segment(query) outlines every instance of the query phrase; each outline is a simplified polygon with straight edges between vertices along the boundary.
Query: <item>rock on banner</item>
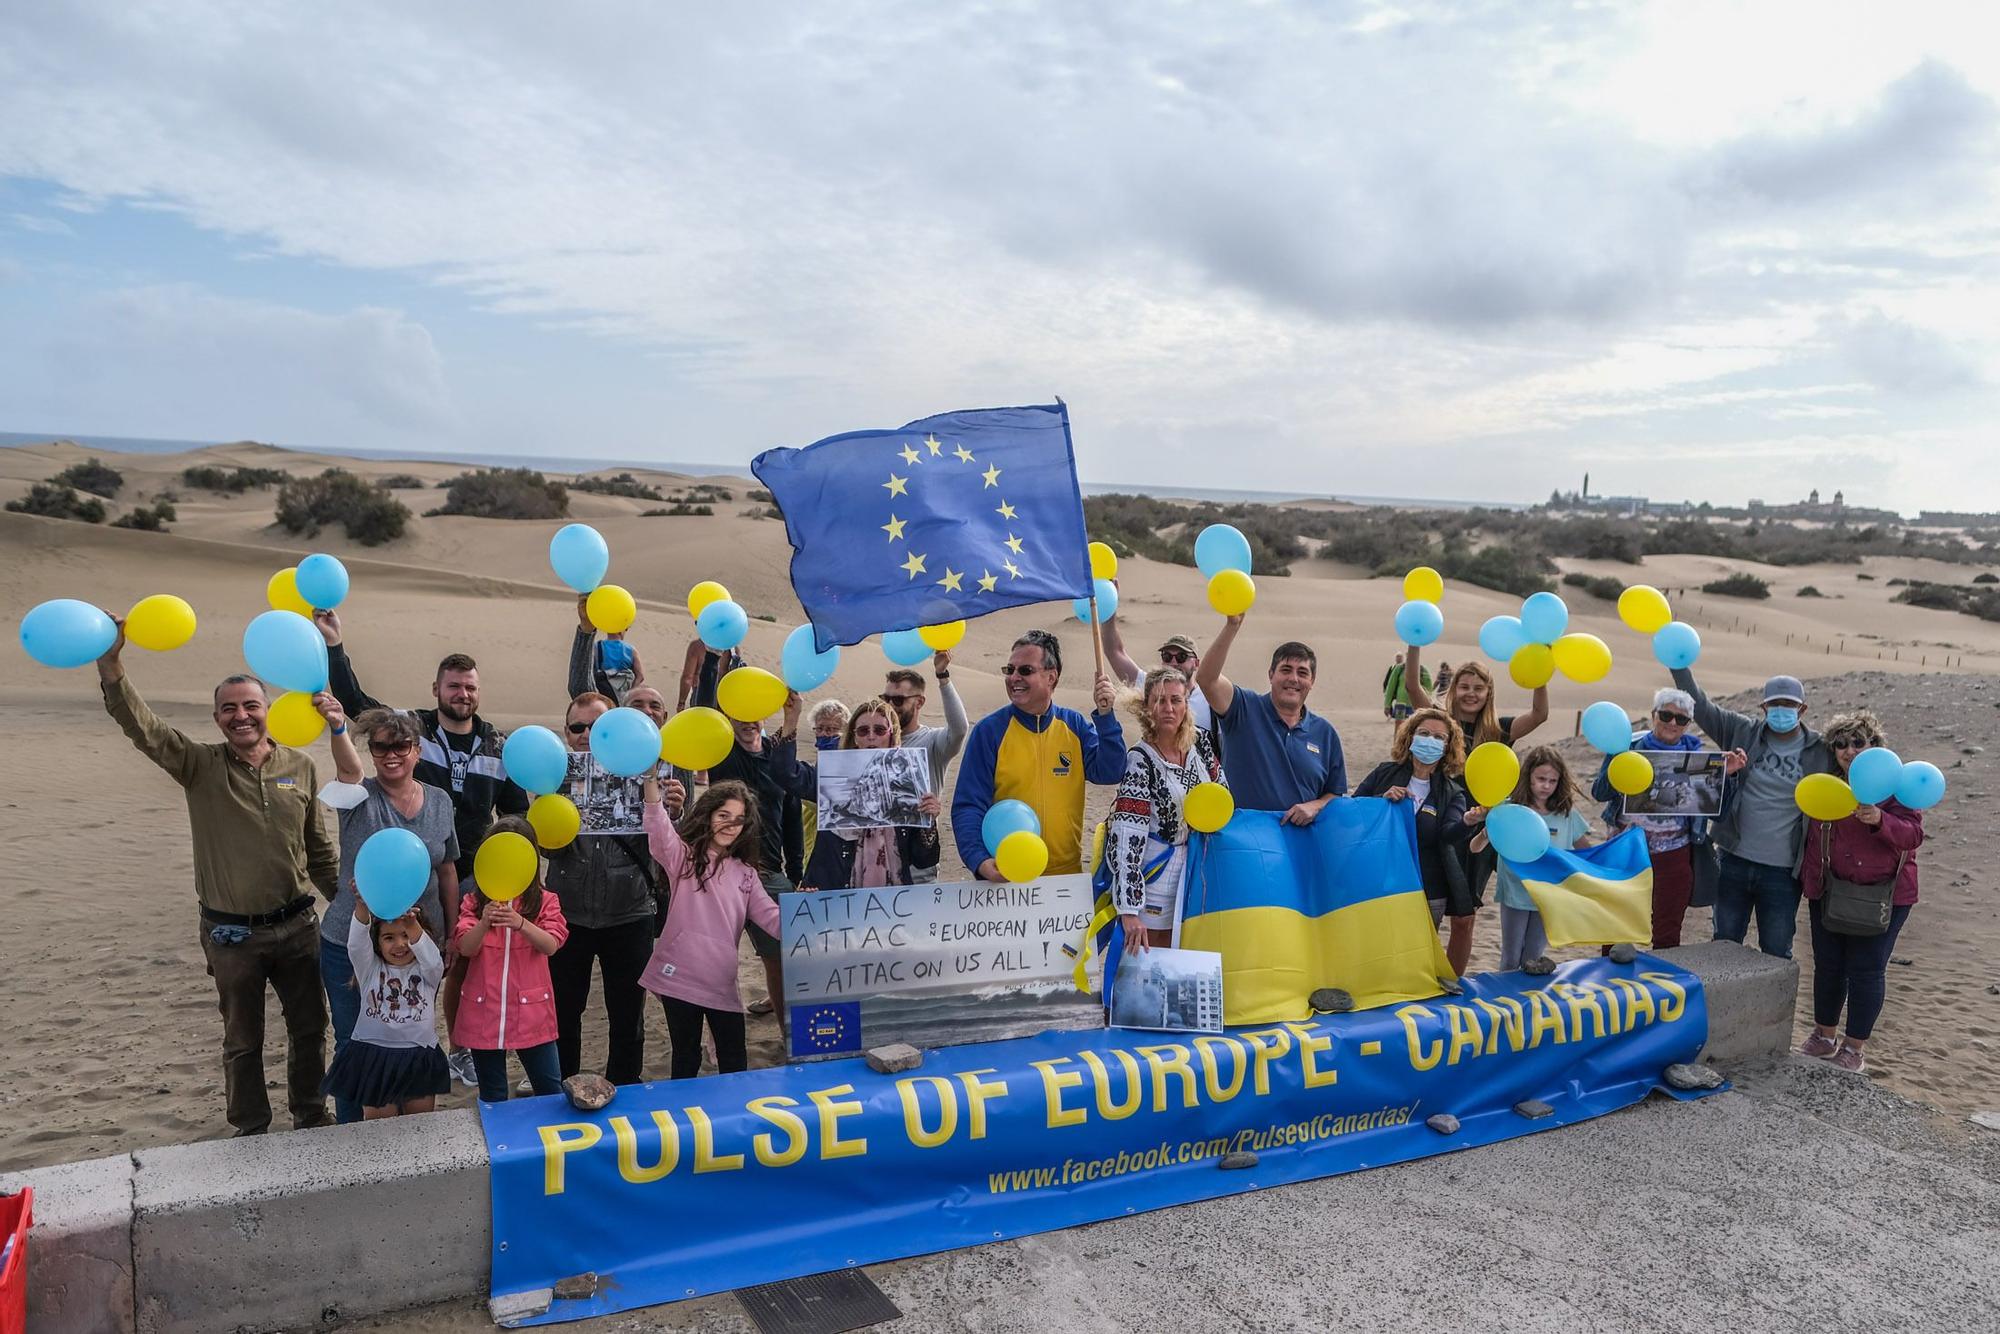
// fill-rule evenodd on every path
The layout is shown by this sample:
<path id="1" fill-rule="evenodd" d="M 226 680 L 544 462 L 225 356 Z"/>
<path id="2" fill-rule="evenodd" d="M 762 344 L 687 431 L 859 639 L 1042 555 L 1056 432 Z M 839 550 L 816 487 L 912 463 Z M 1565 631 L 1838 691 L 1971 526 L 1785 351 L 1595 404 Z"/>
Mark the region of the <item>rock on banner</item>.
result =
<path id="1" fill-rule="evenodd" d="M 1550 978 L 1490 974 L 1465 980 L 1464 995 L 1406 1002 L 1379 1010 L 1184 1038 L 1122 1030 L 1067 1032 L 932 1051 L 919 1071 L 880 1076 L 856 1059 L 622 1088 L 610 1108 L 579 1114 L 557 1096 L 482 1106 L 492 1168 L 494 1296 L 530 1291 L 589 1270 L 606 1277 L 593 1298 L 558 1302 L 530 1324 L 553 1323 L 756 1284 L 1083 1224 L 1135 1212 L 1414 1159 L 1598 1116 L 1643 1099 L 1667 1064 L 1695 1059 L 1708 1027 L 1699 979 L 1644 954 L 1627 966 L 1599 958 L 1565 964 Z M 1216 1162 L 1236 1148 L 1260 1154 L 1255 1170 L 1219 1172 Z M 1530 1097 L 1550 1103 L 1554 1116 L 1531 1122 L 1511 1109 Z M 1442 1137 L 1423 1124 L 1436 1111 L 1460 1118 L 1460 1133 Z"/>

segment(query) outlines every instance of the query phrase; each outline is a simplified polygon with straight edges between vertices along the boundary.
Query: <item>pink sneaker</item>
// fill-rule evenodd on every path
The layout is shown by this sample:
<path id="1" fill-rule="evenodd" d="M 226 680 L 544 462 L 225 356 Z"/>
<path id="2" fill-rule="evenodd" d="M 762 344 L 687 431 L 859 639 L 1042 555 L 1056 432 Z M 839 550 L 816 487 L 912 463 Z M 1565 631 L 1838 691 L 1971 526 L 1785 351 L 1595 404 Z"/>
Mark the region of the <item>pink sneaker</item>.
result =
<path id="1" fill-rule="evenodd" d="M 1814 1030 L 1799 1047 L 1800 1054 L 1819 1059 L 1827 1059 L 1834 1056 L 1839 1049 L 1839 1044 L 1832 1038 L 1821 1034 Z"/>
<path id="2" fill-rule="evenodd" d="M 1842 1044 L 1831 1060 L 1835 1066 L 1852 1073 L 1860 1073 L 1866 1069 L 1863 1052 L 1860 1048 L 1849 1045 Z"/>

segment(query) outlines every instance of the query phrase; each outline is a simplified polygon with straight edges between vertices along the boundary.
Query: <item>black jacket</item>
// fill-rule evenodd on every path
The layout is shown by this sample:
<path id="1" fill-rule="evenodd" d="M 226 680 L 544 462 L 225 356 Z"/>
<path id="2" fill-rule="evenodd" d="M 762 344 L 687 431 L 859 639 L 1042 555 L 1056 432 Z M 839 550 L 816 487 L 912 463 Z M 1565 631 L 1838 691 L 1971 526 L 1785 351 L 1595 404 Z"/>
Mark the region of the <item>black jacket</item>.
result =
<path id="1" fill-rule="evenodd" d="M 530 801 L 528 794 L 505 777 L 501 754 L 506 736 L 476 714 L 473 720 L 473 743 L 470 754 L 452 749 L 440 727 L 437 709 L 414 709 L 422 735 L 415 779 L 446 791 L 452 797 L 460 856 L 455 864 L 462 883 L 471 877 L 475 852 L 492 823 L 495 811 L 507 815 L 525 815 Z M 350 718 L 383 705 L 364 691 L 343 646 L 329 647 L 330 691 Z"/>
<path id="2" fill-rule="evenodd" d="M 794 886 L 800 883 L 804 873 L 804 850 L 802 802 L 816 799 L 816 769 L 798 762 L 795 740 L 779 741 L 766 735 L 762 751 L 752 755 L 736 744 L 724 760 L 709 770 L 710 783 L 733 780 L 745 783 L 757 799 L 762 839 L 760 849 L 762 866 L 766 874 L 780 870 Z"/>
<path id="3" fill-rule="evenodd" d="M 815 838 L 814 851 L 799 885 L 816 889 L 841 889 L 854 887 L 855 864 L 859 843 L 835 833 L 822 832 Z M 897 827 L 896 832 L 897 853 L 902 865 L 901 885 L 913 883 L 910 873 L 913 869 L 935 868 L 940 859 L 941 845 L 938 830 L 934 824 L 927 827 Z"/>
<path id="4" fill-rule="evenodd" d="M 1427 898 L 1462 904 L 1471 897 L 1465 867 L 1457 852 L 1474 836 L 1475 829 L 1464 821 L 1471 801 L 1462 781 L 1434 769 L 1430 797 L 1417 809 L 1416 828 L 1418 859 Z M 1413 772 L 1410 762 L 1380 764 L 1354 789 L 1353 797 L 1378 797 L 1393 787 L 1407 787 Z"/>

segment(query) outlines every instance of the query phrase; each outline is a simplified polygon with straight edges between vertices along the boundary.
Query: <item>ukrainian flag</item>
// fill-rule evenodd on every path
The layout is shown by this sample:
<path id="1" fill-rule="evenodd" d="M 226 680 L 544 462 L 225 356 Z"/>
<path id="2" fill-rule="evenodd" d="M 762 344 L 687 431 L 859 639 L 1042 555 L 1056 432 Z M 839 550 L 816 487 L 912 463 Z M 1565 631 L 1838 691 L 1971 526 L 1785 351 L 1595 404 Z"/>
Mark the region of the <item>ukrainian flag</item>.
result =
<path id="1" fill-rule="evenodd" d="M 1651 940 L 1652 871 L 1645 833 L 1634 827 L 1599 846 L 1573 851 L 1552 849 L 1538 860 L 1523 864 L 1509 863 L 1539 910 L 1551 946 L 1647 943 Z"/>
<path id="2" fill-rule="evenodd" d="M 1223 956 L 1225 1022 L 1231 1026 L 1307 1019 L 1312 1012 L 1308 996 L 1318 988 L 1347 990 L 1359 1010 L 1440 995 L 1452 974 L 1429 914 L 1416 857 L 1414 814 L 1409 802 L 1342 798 L 1329 803 L 1310 827 L 1286 826 L 1277 812 L 1238 809 L 1224 830 L 1190 837 L 1179 944 L 1185 949 L 1219 951 Z"/>

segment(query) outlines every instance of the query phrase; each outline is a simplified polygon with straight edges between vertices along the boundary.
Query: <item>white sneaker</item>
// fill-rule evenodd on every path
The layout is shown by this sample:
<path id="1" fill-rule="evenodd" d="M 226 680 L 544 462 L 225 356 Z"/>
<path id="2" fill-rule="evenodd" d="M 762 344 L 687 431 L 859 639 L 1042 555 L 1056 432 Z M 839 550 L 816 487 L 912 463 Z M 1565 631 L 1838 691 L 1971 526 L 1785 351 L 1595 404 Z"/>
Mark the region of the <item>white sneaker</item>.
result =
<path id="1" fill-rule="evenodd" d="M 532 1094 L 533 1090 L 532 1080 L 528 1077 L 524 1075 L 519 1081 L 515 1087 L 516 1094 Z"/>
<path id="2" fill-rule="evenodd" d="M 461 1048 L 450 1051 L 447 1056 L 447 1065 L 452 1077 L 465 1086 L 476 1087 L 478 1082 L 476 1069 L 470 1050 Z"/>

